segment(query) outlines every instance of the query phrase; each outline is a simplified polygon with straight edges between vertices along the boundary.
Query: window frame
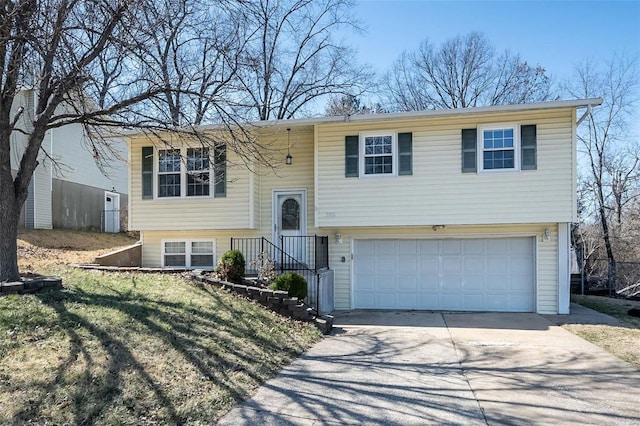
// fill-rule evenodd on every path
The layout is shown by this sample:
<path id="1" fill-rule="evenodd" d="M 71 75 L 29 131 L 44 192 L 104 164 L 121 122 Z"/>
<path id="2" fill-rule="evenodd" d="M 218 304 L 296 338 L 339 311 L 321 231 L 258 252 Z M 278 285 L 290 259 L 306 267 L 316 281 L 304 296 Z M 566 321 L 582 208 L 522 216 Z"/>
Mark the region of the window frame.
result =
<path id="1" fill-rule="evenodd" d="M 399 165 L 398 160 L 398 131 L 381 130 L 379 131 L 367 131 L 359 132 L 359 159 L 358 157 L 359 175 L 360 178 L 382 178 L 397 177 Z M 391 143 L 391 149 L 392 173 L 380 173 L 366 174 L 365 165 L 365 159 L 369 156 L 365 154 L 366 149 L 365 140 L 368 137 L 385 137 L 390 136 L 392 140 Z M 377 155 L 368 155 L 372 157 Z"/>
<path id="2" fill-rule="evenodd" d="M 520 123 L 515 123 L 495 123 L 479 125 L 477 127 L 477 155 L 476 159 L 477 167 L 477 173 L 515 173 L 521 171 L 521 155 L 520 151 L 521 147 Z M 513 133 L 514 168 L 484 169 L 484 155 L 485 151 L 495 152 L 501 149 L 484 149 L 484 132 L 488 130 L 506 130 L 511 129 Z"/>
<path id="3" fill-rule="evenodd" d="M 156 157 L 153 166 L 153 199 L 161 201 L 193 199 L 209 199 L 214 198 L 214 179 L 211 177 L 214 176 L 214 160 L 211 147 L 195 146 L 184 146 L 180 147 L 154 147 L 154 153 Z M 209 165 L 208 173 L 209 175 L 209 195 L 187 195 L 188 191 L 188 177 L 190 173 L 187 169 L 187 157 L 189 149 L 208 149 Z M 180 152 L 180 196 L 159 196 L 159 176 L 166 173 L 159 172 L 160 156 L 160 151 L 170 151 L 177 150 Z M 205 173 L 202 170 L 197 173 Z"/>
<path id="4" fill-rule="evenodd" d="M 211 165 L 211 160 L 212 160 L 209 147 L 201 147 L 195 148 L 187 146 L 185 160 L 185 175 L 186 179 L 185 186 L 185 197 L 191 198 L 196 197 L 210 197 L 212 192 L 211 176 L 213 171 Z M 189 195 L 189 190 L 190 186 L 189 179 L 190 177 L 206 175 L 207 175 L 208 184 L 208 188 L 206 184 L 201 184 L 199 187 L 208 189 L 208 195 Z M 204 161 L 207 161 L 208 168 L 204 169 L 194 168 L 193 170 L 189 170 L 189 165 L 190 161 L 189 156 L 189 151 L 201 153 L 199 157 L 195 157 L 194 164 L 197 165 Z M 206 155 L 203 154 L 206 150 Z"/>
<path id="5" fill-rule="evenodd" d="M 161 268 L 182 268 L 189 269 L 193 268 L 192 263 L 193 248 L 192 245 L 195 242 L 207 242 L 212 243 L 212 265 L 209 267 L 197 266 L 194 268 L 209 270 L 214 270 L 217 262 L 216 249 L 216 238 L 199 238 L 185 239 L 176 238 L 172 239 L 161 239 Z M 165 258 L 166 254 L 166 243 L 185 243 L 185 265 L 175 266 L 166 266 Z M 207 255 L 209 254 L 197 253 L 195 255 Z"/>
<path id="6" fill-rule="evenodd" d="M 176 148 L 168 148 L 164 149 L 157 149 L 157 159 L 155 162 L 158 164 L 154 167 L 154 171 L 156 186 L 156 194 L 159 199 L 169 199 L 180 198 L 182 191 L 183 178 L 181 173 L 182 167 L 182 158 L 180 149 Z M 161 176 L 173 176 L 177 175 L 180 180 L 180 188 L 178 197 L 174 195 L 170 196 L 160 196 L 160 184 L 159 180 Z M 169 172 L 165 171 L 161 172 L 160 169 L 160 164 L 164 152 L 164 156 L 173 156 L 172 152 L 177 152 L 179 157 L 178 159 L 179 165 L 179 169 L 177 173 L 175 170 Z"/>

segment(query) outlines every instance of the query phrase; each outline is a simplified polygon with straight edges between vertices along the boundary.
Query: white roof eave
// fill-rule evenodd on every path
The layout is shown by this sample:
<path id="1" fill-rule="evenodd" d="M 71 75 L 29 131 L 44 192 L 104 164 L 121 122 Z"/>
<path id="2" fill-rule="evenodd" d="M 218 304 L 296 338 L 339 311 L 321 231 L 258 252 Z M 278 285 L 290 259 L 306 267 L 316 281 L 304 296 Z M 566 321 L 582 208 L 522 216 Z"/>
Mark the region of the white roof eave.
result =
<path id="1" fill-rule="evenodd" d="M 569 108 L 584 108 L 602 105 L 602 98 L 587 98 L 583 99 L 564 100 L 534 103 L 488 106 L 482 107 L 419 111 L 358 115 L 350 115 L 323 117 L 248 122 L 247 126 L 260 127 L 299 127 L 323 124 L 402 120 L 434 117 L 465 116 L 493 113 L 513 112 Z M 209 130 L 220 129 L 219 125 L 201 125 L 198 130 Z M 126 133 L 130 135 L 142 133 L 134 130 Z"/>

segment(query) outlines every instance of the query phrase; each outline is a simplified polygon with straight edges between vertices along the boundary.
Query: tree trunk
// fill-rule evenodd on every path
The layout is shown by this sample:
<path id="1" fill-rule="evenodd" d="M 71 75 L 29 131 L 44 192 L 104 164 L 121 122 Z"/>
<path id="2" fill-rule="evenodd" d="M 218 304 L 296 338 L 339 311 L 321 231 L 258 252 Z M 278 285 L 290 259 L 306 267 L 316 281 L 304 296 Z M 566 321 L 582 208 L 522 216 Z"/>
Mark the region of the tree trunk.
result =
<path id="1" fill-rule="evenodd" d="M 607 254 L 608 264 L 608 276 L 609 296 L 612 296 L 616 283 L 616 263 L 611 243 L 608 222 L 605 210 L 602 202 L 599 207 L 599 211 L 601 224 L 603 232 L 603 237 Z"/>
<path id="2" fill-rule="evenodd" d="M 4 208 L 8 203 L 2 202 L 0 208 L 0 224 L 3 224 L 0 228 L 0 282 L 9 281 L 18 281 L 20 277 L 18 269 L 17 256 L 17 236 L 19 216 L 19 209 L 16 208 L 15 202 L 10 206 L 6 206 L 11 208 Z"/>

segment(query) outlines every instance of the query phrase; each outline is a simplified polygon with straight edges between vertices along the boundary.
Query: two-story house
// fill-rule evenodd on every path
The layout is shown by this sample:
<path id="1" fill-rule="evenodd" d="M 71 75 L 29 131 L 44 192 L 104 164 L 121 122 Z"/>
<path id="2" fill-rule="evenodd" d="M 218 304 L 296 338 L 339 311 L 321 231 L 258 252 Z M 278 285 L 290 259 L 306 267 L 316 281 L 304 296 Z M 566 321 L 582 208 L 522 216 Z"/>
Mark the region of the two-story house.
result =
<path id="1" fill-rule="evenodd" d="M 141 231 L 144 267 L 212 267 L 223 252 L 231 248 L 231 238 L 263 237 L 277 245 L 282 236 L 328 235 L 329 268 L 334 271 L 335 309 L 402 309 L 569 313 L 569 225 L 576 220 L 576 132 L 579 109 L 601 104 L 600 98 L 529 104 L 361 116 L 320 118 L 254 123 L 257 137 L 280 150 L 281 163 L 274 168 L 237 166 L 233 152 L 186 143 L 169 146 L 141 135 L 131 135 L 129 142 L 130 164 L 130 228 Z M 291 256 L 304 259 L 306 249 L 294 248 Z"/>
<path id="2" fill-rule="evenodd" d="M 114 138 L 109 140 L 111 157 L 109 167 L 101 169 L 97 166 L 92 145 L 81 124 L 70 124 L 47 130 L 38 159 L 39 163 L 34 172 L 29 188 L 29 194 L 21 212 L 20 225 L 29 228 L 49 229 L 53 228 L 101 230 L 111 232 L 119 232 L 127 218 L 126 214 L 128 183 L 127 145 L 122 139 Z M 18 93 L 12 106 L 13 114 L 22 109 L 18 125 L 22 132 L 16 131 L 11 134 L 11 167 L 14 174 L 16 173 L 27 142 L 35 112 L 36 92 L 30 89 L 23 89 Z"/>

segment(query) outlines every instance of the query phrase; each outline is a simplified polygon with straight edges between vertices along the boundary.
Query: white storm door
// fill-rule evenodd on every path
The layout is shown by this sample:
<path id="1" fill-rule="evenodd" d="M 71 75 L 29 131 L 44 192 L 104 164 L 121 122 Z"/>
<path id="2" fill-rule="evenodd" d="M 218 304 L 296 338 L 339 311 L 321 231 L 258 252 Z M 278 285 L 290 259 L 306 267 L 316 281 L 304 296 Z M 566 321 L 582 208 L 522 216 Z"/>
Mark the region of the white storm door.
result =
<path id="1" fill-rule="evenodd" d="M 274 191 L 273 206 L 274 215 L 273 222 L 273 243 L 285 252 L 285 259 L 273 259 L 277 262 L 286 261 L 288 257 L 287 255 L 301 263 L 306 263 L 306 242 L 303 236 L 306 235 L 306 190 L 279 190 Z"/>

